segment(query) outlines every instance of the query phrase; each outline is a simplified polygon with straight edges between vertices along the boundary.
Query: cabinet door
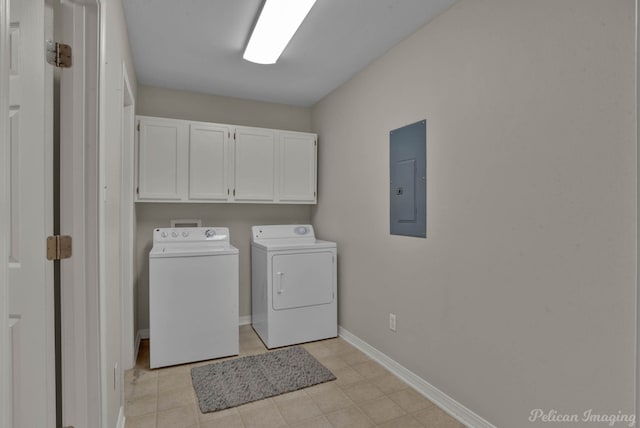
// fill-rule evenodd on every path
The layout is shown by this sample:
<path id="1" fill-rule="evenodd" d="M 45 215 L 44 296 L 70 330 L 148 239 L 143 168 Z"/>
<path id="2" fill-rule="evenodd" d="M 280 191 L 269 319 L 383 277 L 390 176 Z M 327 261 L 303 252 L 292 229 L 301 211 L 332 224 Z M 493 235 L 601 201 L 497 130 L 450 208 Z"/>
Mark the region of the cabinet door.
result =
<path id="1" fill-rule="evenodd" d="M 186 147 L 188 135 L 188 128 L 185 122 L 163 119 L 139 118 L 139 135 L 139 199 L 156 200 L 177 200 L 186 199 Z"/>
<path id="2" fill-rule="evenodd" d="M 316 138 L 315 134 L 280 131 L 279 136 L 279 201 L 288 202 L 315 202 L 316 196 Z"/>
<path id="3" fill-rule="evenodd" d="M 189 200 L 211 200 L 226 201 L 229 197 L 228 174 L 228 146 L 229 128 L 222 126 L 203 124 L 190 124 L 189 151 Z"/>
<path id="4" fill-rule="evenodd" d="M 234 155 L 234 201 L 274 201 L 275 150 L 275 142 L 274 131 L 260 128 L 237 127 L 236 132 Z"/>

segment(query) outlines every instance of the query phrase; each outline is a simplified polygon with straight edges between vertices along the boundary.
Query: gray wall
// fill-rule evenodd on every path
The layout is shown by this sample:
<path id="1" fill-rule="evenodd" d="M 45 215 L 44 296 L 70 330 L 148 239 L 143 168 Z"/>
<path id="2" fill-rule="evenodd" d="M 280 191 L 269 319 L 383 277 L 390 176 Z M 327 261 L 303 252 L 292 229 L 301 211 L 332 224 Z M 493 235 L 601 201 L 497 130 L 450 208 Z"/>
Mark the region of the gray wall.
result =
<path id="1" fill-rule="evenodd" d="M 148 254 L 152 246 L 152 230 L 157 227 L 170 227 L 170 220 L 178 218 L 200 218 L 205 226 L 229 227 L 232 244 L 239 248 L 240 316 L 251 315 L 250 296 L 250 226 L 259 224 L 310 223 L 310 205 L 238 204 L 204 204 L 136 203 L 137 231 L 136 319 L 138 329 L 149 328 L 148 295 Z M 136 103 L 137 113 L 143 115 L 281 129 L 310 132 L 311 112 L 309 108 L 299 107 L 178 91 L 139 85 Z"/>
<path id="2" fill-rule="evenodd" d="M 305 132 L 310 132 L 311 117 L 309 108 L 219 96 L 195 93 L 140 85 L 138 97 L 136 101 L 138 114 L 179 119 L 281 129 Z"/>
<path id="3" fill-rule="evenodd" d="M 461 0 L 317 104 L 312 111 L 312 127 L 319 135 L 319 202 L 311 214 L 318 235 L 339 242 L 340 324 L 498 427 L 548 426 L 543 422 L 529 423 L 527 419 L 533 408 L 580 414 L 591 408 L 603 414 L 634 413 L 636 180 L 634 0 Z M 389 236 L 388 174 L 389 130 L 427 118 L 427 239 Z M 397 333 L 388 330 L 389 312 L 397 313 Z"/>

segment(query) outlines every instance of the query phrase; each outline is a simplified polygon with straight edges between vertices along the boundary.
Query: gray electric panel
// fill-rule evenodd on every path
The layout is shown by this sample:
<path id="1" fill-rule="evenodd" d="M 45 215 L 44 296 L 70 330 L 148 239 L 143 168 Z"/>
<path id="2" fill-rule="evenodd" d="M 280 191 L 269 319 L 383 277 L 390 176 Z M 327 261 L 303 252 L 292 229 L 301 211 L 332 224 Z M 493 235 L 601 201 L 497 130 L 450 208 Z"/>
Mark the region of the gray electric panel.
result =
<path id="1" fill-rule="evenodd" d="M 390 234 L 395 235 L 400 235 L 426 238 L 426 119 L 407 126 L 390 131 Z"/>

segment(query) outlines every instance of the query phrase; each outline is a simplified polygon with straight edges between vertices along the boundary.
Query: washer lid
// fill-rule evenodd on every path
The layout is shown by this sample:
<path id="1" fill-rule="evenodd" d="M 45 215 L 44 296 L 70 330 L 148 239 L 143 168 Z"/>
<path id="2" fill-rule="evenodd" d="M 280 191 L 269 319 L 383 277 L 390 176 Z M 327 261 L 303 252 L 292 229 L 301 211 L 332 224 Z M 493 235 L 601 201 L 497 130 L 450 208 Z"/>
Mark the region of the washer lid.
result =
<path id="1" fill-rule="evenodd" d="M 210 245 L 198 245 L 162 244 L 156 244 L 149 253 L 149 258 L 179 257 L 212 256 L 234 254 L 238 254 L 238 249 L 232 246 Z"/>

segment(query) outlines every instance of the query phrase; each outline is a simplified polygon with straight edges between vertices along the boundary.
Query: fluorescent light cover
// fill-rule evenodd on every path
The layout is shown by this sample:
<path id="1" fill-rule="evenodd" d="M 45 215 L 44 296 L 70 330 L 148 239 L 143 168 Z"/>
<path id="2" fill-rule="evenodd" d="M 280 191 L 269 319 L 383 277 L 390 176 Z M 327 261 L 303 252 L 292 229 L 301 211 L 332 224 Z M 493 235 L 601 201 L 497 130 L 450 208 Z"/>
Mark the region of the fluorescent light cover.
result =
<path id="1" fill-rule="evenodd" d="M 243 56 L 245 60 L 261 64 L 274 64 L 286 47 L 314 4 L 316 0 L 266 0 Z"/>

